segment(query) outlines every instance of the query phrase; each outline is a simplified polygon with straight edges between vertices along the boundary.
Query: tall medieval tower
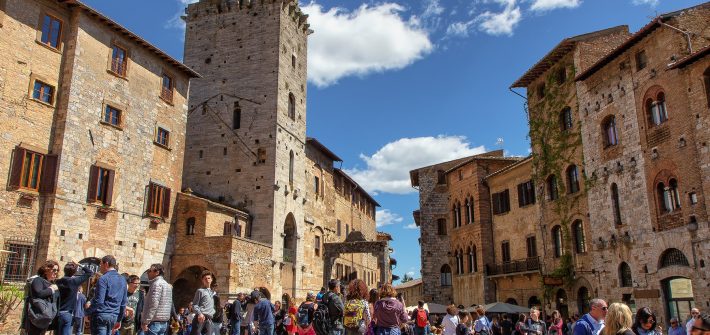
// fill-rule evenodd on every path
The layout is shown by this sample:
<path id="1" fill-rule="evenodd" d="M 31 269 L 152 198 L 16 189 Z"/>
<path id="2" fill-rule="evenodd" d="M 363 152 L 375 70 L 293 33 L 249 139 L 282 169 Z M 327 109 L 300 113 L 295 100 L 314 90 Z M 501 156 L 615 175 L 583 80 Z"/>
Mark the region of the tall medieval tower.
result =
<path id="1" fill-rule="evenodd" d="M 312 32 L 295 0 L 202 0 L 187 7 L 184 62 L 203 77 L 192 80 L 190 88 L 183 184 L 197 194 L 225 204 L 246 210 L 251 216 L 251 223 L 246 232 L 252 239 L 272 246 L 273 259 L 282 261 L 279 274 L 284 291 L 296 292 L 301 271 L 297 270 L 304 249 L 299 237 L 303 234 L 305 197 L 306 87 L 307 36 Z"/>

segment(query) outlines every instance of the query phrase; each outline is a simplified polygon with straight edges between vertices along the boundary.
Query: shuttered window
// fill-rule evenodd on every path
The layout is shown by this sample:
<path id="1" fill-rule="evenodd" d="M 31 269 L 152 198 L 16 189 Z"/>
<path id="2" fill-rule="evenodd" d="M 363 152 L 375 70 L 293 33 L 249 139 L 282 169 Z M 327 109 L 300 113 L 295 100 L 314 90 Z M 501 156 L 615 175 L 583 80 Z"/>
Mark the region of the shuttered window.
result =
<path id="1" fill-rule="evenodd" d="M 88 197 L 88 202 L 93 203 L 100 203 L 107 206 L 111 206 L 112 202 L 115 171 L 113 170 L 93 165 L 90 170 Z"/>
<path id="2" fill-rule="evenodd" d="M 10 177 L 9 185 L 11 189 L 22 189 L 40 192 L 41 193 L 53 193 L 55 188 L 55 182 L 57 170 L 57 164 L 58 160 L 56 155 L 46 155 L 18 146 L 15 149 Z"/>
<path id="3" fill-rule="evenodd" d="M 507 189 L 501 192 L 495 193 L 492 196 L 493 210 L 493 214 L 502 214 L 510 211 L 509 189 L 508 191 Z"/>
<path id="4" fill-rule="evenodd" d="M 147 214 L 150 216 L 167 217 L 169 216 L 170 202 L 170 195 L 171 191 L 170 188 L 165 187 L 155 183 L 151 182 L 148 186 L 148 193 Z"/>
<path id="5" fill-rule="evenodd" d="M 535 203 L 535 198 L 534 185 L 531 180 L 517 185 L 518 197 L 519 203 L 519 207 L 523 207 Z"/>

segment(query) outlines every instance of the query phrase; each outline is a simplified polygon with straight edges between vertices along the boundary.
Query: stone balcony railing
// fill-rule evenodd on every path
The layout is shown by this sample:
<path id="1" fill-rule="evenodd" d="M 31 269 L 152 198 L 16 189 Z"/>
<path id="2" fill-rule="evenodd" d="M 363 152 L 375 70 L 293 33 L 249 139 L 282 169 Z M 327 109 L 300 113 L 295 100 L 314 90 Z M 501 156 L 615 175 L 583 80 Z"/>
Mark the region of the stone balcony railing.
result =
<path id="1" fill-rule="evenodd" d="M 540 271 L 541 266 L 539 257 L 532 257 L 528 258 L 493 264 L 486 264 L 486 275 L 491 276 L 513 274 L 536 271 Z"/>

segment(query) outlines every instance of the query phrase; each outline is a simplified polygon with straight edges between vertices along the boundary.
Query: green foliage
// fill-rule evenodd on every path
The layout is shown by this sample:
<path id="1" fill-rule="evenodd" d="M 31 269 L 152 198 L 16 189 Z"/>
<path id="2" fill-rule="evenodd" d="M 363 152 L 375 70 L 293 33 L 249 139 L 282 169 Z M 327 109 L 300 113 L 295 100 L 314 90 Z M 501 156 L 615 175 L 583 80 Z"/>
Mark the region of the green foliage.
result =
<path id="1" fill-rule="evenodd" d="M 10 313 L 18 307 L 21 303 L 24 297 L 24 291 L 23 286 L 19 285 L 6 284 L 2 284 L 0 287 L 0 325 L 5 323 Z"/>
<path id="2" fill-rule="evenodd" d="M 410 275 L 407 273 L 406 272 L 401 280 L 401 283 L 405 283 L 413 280 L 414 278 Z"/>

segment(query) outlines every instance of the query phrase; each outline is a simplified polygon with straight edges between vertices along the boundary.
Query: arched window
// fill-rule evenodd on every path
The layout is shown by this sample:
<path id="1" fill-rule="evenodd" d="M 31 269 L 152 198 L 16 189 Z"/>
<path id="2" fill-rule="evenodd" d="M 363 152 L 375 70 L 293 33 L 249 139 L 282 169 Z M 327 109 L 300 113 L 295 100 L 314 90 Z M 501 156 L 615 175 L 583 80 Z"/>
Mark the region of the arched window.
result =
<path id="1" fill-rule="evenodd" d="M 195 218 L 193 217 L 191 217 L 187 219 L 186 224 L 186 235 L 194 235 L 195 229 Z"/>
<path id="2" fill-rule="evenodd" d="M 621 287 L 631 287 L 633 286 L 631 270 L 629 265 L 626 262 L 622 262 L 619 267 L 619 282 Z"/>
<path id="3" fill-rule="evenodd" d="M 668 117 L 665 100 L 665 95 L 662 91 L 656 94 L 655 101 L 651 98 L 647 99 L 646 104 L 647 111 L 649 119 L 652 125 L 659 125 L 668 120 Z"/>
<path id="4" fill-rule="evenodd" d="M 454 228 L 461 227 L 461 213 L 460 202 L 457 201 L 453 206 L 452 209 L 453 218 L 454 224 Z"/>
<path id="5" fill-rule="evenodd" d="M 585 287 L 583 286 L 578 289 L 577 296 L 577 305 L 579 313 L 588 313 L 590 309 L 590 304 L 591 298 L 589 292 L 589 290 Z"/>
<path id="6" fill-rule="evenodd" d="M 559 198 L 557 180 L 556 176 L 553 174 L 549 176 L 548 177 L 546 183 L 547 185 L 549 200 L 553 201 Z"/>
<path id="7" fill-rule="evenodd" d="M 611 198 L 613 209 L 614 221 L 616 225 L 620 225 L 622 224 L 621 217 L 620 204 L 619 193 L 617 184 L 613 183 L 612 182 L 611 189 Z"/>
<path id="8" fill-rule="evenodd" d="M 296 114 L 295 110 L 296 100 L 294 95 L 292 94 L 294 93 L 289 93 L 288 108 L 288 116 L 293 120 L 295 120 L 295 116 Z"/>
<path id="9" fill-rule="evenodd" d="M 470 215 L 470 211 L 471 205 L 468 198 L 466 198 L 465 201 L 465 224 L 469 224 L 471 222 Z"/>
<path id="10" fill-rule="evenodd" d="M 554 257 L 558 258 L 562 256 L 564 252 L 563 253 L 562 236 L 562 231 L 560 226 L 559 225 L 552 228 L 552 235 L 553 243 L 554 251 L 553 249 Z"/>
<path id="11" fill-rule="evenodd" d="M 674 211 L 680 208 L 680 200 L 678 188 L 678 184 L 676 179 L 670 179 L 668 185 L 666 185 L 662 182 L 658 183 L 656 188 L 657 192 L 659 206 L 662 213 L 669 213 Z"/>
<path id="12" fill-rule="evenodd" d="M 586 252 L 585 237 L 583 223 L 581 220 L 575 220 L 572 226 L 574 235 L 575 245 L 575 249 L 576 253 L 582 253 Z"/>
<path id="13" fill-rule="evenodd" d="M 602 124 L 602 127 L 604 135 L 604 147 L 614 146 L 618 144 L 616 127 L 615 120 L 615 116 L 611 115 L 611 116 L 607 117 Z"/>
<path id="14" fill-rule="evenodd" d="M 474 245 L 471 251 L 470 257 L 473 265 L 471 271 L 474 272 L 478 272 L 477 253 L 477 247 Z"/>
<path id="15" fill-rule="evenodd" d="M 465 272 L 464 269 L 464 255 L 463 250 L 459 250 L 458 255 L 458 264 L 459 270 L 460 268 L 459 274 L 463 274 Z"/>
<path id="16" fill-rule="evenodd" d="M 567 179 L 568 193 L 571 194 L 579 192 L 580 188 L 579 183 L 579 174 L 578 169 L 576 165 L 571 165 L 567 170 Z"/>
<path id="17" fill-rule="evenodd" d="M 442 185 L 446 184 L 446 175 L 444 171 L 442 170 L 438 170 L 437 173 L 437 184 Z"/>
<path id="18" fill-rule="evenodd" d="M 563 131 L 567 131 L 573 127 L 572 112 L 570 107 L 565 107 L 560 113 L 560 122 L 561 128 Z"/>
<path id="19" fill-rule="evenodd" d="M 469 208 L 470 214 L 469 212 L 470 219 L 470 223 L 471 223 L 475 222 L 475 218 L 474 213 L 475 215 L 474 206 L 474 198 L 472 197 L 471 196 L 469 202 L 470 206 Z"/>
<path id="20" fill-rule="evenodd" d="M 689 263 L 683 252 L 678 249 L 671 248 L 664 251 L 660 257 L 659 268 L 663 268 L 671 266 L 689 266 Z"/>
<path id="21" fill-rule="evenodd" d="M 451 286 L 452 284 L 452 275 L 450 266 L 447 264 L 445 264 L 441 267 L 440 272 L 440 285 L 443 286 Z"/>
<path id="22" fill-rule="evenodd" d="M 472 251 L 470 247 L 468 247 L 465 255 L 467 259 L 467 263 L 468 271 L 469 273 L 473 273 L 473 262 Z"/>
<path id="23" fill-rule="evenodd" d="M 710 67 L 708 67 L 705 71 L 703 75 L 703 80 L 705 89 L 705 93 L 708 107 L 710 107 Z"/>
<path id="24" fill-rule="evenodd" d="M 290 151 L 289 156 L 289 184 L 292 185 L 293 185 L 294 175 L 294 155 L 293 151 Z"/>
<path id="25" fill-rule="evenodd" d="M 444 219 L 438 219 L 437 222 L 437 229 L 438 235 L 446 235 L 447 233 L 446 220 Z"/>

